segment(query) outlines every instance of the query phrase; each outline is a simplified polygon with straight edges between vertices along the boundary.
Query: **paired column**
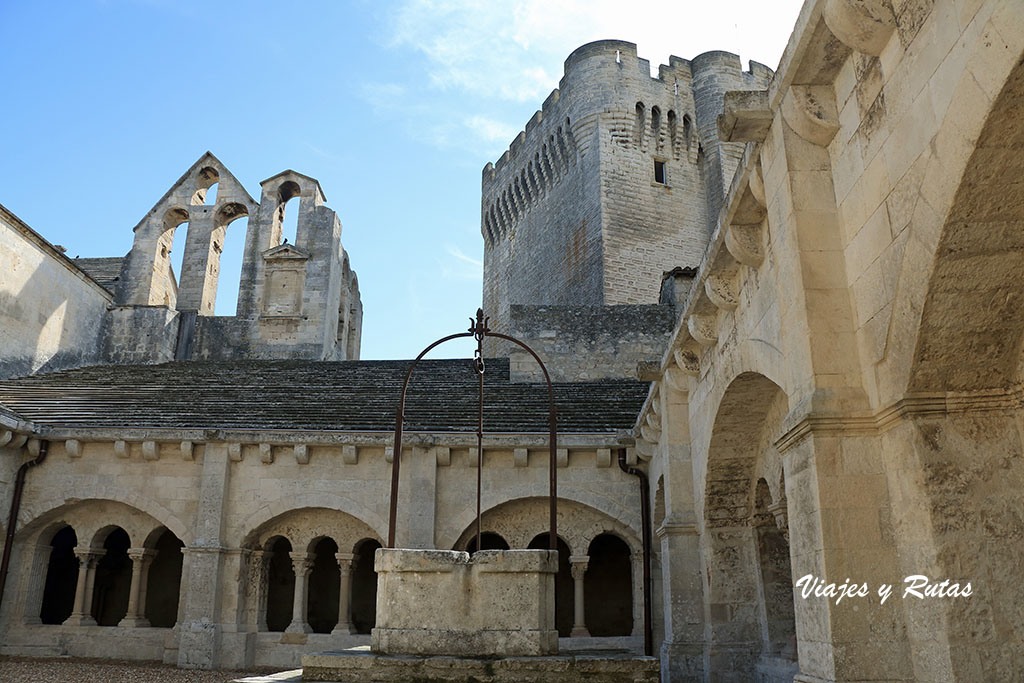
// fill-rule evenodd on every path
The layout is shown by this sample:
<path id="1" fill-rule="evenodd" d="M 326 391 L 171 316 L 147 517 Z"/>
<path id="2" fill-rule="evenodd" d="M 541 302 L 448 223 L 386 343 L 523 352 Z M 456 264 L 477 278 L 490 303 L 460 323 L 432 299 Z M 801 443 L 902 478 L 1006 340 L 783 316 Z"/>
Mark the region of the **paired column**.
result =
<path id="1" fill-rule="evenodd" d="M 143 548 L 130 548 L 127 553 L 133 564 L 128 605 L 126 615 L 117 626 L 133 628 L 150 626 L 145 616 L 146 594 L 147 588 L 149 567 L 155 555 L 155 551 Z"/>
<path id="2" fill-rule="evenodd" d="M 336 553 L 335 556 L 338 562 L 340 571 L 340 585 L 338 615 L 338 621 L 331 635 L 348 635 L 353 633 L 350 615 L 351 573 L 354 563 L 358 556 L 351 553 Z"/>
<path id="3" fill-rule="evenodd" d="M 73 609 L 72 614 L 63 624 L 78 626 L 96 625 L 96 620 L 91 616 L 92 602 L 92 596 L 95 577 L 95 567 L 103 553 L 90 549 L 76 549 L 75 554 L 79 561 L 79 570 Z"/>
<path id="4" fill-rule="evenodd" d="M 590 557 L 586 555 L 573 555 L 569 558 L 571 569 L 571 574 L 574 581 L 574 624 L 569 637 L 591 637 L 585 625 L 584 594 L 584 579 Z"/>
<path id="5" fill-rule="evenodd" d="M 314 558 L 313 554 L 293 552 L 289 554 L 292 560 L 295 577 L 294 596 L 291 622 L 284 632 L 289 633 L 309 633 L 313 631 L 307 621 L 307 611 L 308 577 L 312 570 Z"/>

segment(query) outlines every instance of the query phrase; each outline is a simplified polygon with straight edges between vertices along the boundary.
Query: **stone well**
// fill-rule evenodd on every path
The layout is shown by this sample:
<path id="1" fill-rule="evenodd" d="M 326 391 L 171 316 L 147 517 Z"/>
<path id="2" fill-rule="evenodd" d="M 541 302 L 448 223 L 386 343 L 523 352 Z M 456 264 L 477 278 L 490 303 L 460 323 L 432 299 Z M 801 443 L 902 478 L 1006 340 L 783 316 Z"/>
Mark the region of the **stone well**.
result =
<path id="1" fill-rule="evenodd" d="M 380 654 L 442 655 L 484 657 L 537 656 L 558 653 L 558 635 L 554 624 L 555 580 L 558 564 L 557 552 L 549 550 L 484 550 L 471 555 L 458 551 L 399 549 L 382 548 L 376 551 L 375 564 L 378 580 L 376 627 L 371 631 L 371 650 Z"/>

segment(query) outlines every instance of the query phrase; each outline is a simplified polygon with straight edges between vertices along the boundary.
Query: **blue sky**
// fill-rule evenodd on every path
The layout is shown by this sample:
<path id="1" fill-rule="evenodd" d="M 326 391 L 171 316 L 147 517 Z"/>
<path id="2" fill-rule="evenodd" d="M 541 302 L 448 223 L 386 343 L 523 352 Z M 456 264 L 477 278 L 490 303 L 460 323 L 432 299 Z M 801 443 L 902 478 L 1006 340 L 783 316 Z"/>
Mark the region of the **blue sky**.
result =
<path id="1" fill-rule="evenodd" d="M 671 53 L 687 58 L 711 49 L 727 49 L 775 68 L 801 6 L 797 0 L 732 0 L 628 4 L 609 2 L 397 0 L 393 2 L 193 2 L 189 0 L 90 0 L 18 3 L 0 0 L 0 33 L 7 85 L 0 140 L 0 202 L 73 257 L 124 255 L 132 247 L 132 229 L 179 176 L 207 149 L 217 155 L 258 201 L 260 181 L 288 168 L 317 177 L 344 226 L 342 239 L 359 277 L 364 310 L 362 358 L 409 358 L 435 338 L 463 329 L 481 299 L 480 172 L 485 163 L 496 160 L 558 81 L 566 55 L 591 39 L 616 38 L 638 43 L 639 54 L 657 66 Z M 237 221 L 227 236 L 217 303 L 217 314 L 233 315 L 245 222 Z M 465 348 L 446 347 L 444 356 L 465 354 Z M 173 251 L 180 255 L 184 238 L 179 233 Z"/>

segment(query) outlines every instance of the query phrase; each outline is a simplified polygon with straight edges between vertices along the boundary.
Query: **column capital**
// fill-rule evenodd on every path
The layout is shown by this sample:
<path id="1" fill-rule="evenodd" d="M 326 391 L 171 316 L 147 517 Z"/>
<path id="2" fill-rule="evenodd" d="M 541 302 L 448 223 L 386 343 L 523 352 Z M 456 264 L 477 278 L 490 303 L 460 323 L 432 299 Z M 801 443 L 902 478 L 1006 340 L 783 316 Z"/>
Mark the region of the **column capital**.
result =
<path id="1" fill-rule="evenodd" d="M 350 571 L 352 565 L 359 557 L 359 555 L 354 553 L 344 553 L 340 552 L 335 554 L 335 557 L 342 571 Z"/>
<path id="2" fill-rule="evenodd" d="M 572 555 L 569 559 L 573 579 L 579 581 L 583 580 L 585 574 L 589 563 L 589 555 Z"/>
<path id="3" fill-rule="evenodd" d="M 289 555 L 292 561 L 293 569 L 297 575 L 301 574 L 306 575 L 312 571 L 315 556 L 313 554 L 301 552 L 290 552 Z"/>
<path id="4" fill-rule="evenodd" d="M 148 548 L 129 548 L 127 551 L 127 555 L 135 562 L 140 562 L 145 560 L 154 558 L 156 554 L 156 551 Z"/>
<path id="5" fill-rule="evenodd" d="M 74 551 L 75 556 L 79 559 L 80 563 L 84 565 L 88 565 L 97 561 L 105 553 L 104 551 L 91 548 L 80 549 L 76 548 Z"/>

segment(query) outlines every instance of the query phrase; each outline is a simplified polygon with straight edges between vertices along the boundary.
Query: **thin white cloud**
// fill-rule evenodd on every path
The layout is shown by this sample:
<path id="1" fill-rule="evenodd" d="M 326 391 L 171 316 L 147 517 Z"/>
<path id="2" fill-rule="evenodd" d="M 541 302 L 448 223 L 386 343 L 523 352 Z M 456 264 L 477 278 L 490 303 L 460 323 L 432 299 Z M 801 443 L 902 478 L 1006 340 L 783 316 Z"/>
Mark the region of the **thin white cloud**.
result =
<path id="1" fill-rule="evenodd" d="M 465 119 L 465 126 L 480 139 L 489 142 L 498 142 L 506 145 L 520 131 L 520 126 L 499 121 L 486 117 L 477 115 Z"/>
<path id="2" fill-rule="evenodd" d="M 451 259 L 439 263 L 440 274 L 444 279 L 482 281 L 482 262 L 466 254 L 458 247 L 454 245 L 446 245 L 445 250 Z"/>
<path id="3" fill-rule="evenodd" d="M 472 153 L 477 159 L 499 156 L 525 124 L 527 119 L 502 121 L 494 116 L 512 103 L 540 105 L 562 77 L 564 60 L 576 47 L 591 41 L 611 38 L 637 42 L 639 56 L 650 61 L 653 74 L 673 54 L 686 58 L 714 49 L 737 52 L 745 62 L 751 59 L 775 68 L 789 36 L 803 0 L 718 0 L 714 3 L 682 2 L 623 7 L 620 0 L 400 0 L 390 11 L 386 43 L 422 54 L 425 77 L 407 87 L 393 82 L 364 85 L 362 97 L 377 109 L 386 110 L 406 121 L 404 128 L 411 137 L 442 149 L 454 149 Z"/>
<path id="4" fill-rule="evenodd" d="M 654 69 L 672 54 L 687 58 L 709 50 L 728 50 L 775 67 L 797 15 L 802 0 L 720 0 L 715 3 L 679 2 L 624 7 L 620 0 L 491 0 L 406 0 L 392 13 L 391 43 L 421 51 L 428 60 L 430 84 L 443 90 L 457 89 L 479 96 L 519 102 L 540 101 L 558 84 L 563 59 L 577 46 L 597 39 L 616 38 L 637 43 L 640 56 L 650 60 Z"/>
<path id="5" fill-rule="evenodd" d="M 470 264 L 478 268 L 482 268 L 482 262 L 467 255 L 456 246 L 452 245 L 447 245 L 445 248 L 448 253 L 455 258 Z"/>

